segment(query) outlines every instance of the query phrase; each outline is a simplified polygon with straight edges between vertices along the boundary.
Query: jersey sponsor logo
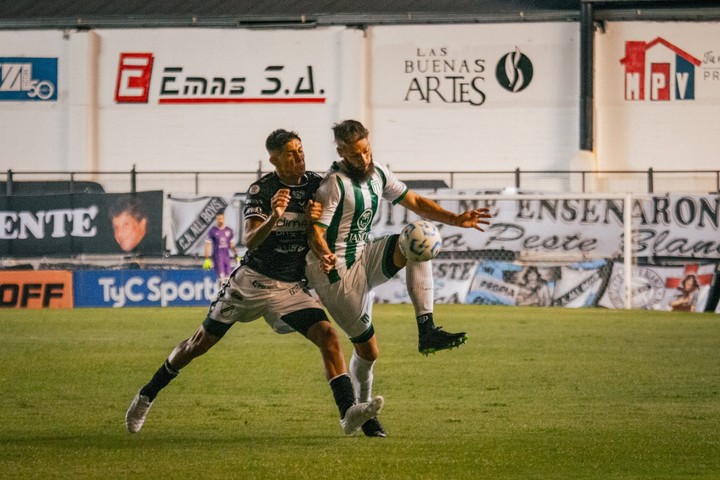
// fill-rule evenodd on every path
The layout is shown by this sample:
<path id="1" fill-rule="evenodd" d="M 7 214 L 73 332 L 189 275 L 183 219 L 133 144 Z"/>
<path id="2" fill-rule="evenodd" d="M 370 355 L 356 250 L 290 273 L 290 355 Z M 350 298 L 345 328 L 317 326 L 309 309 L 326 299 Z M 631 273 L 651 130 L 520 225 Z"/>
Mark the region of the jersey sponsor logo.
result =
<path id="1" fill-rule="evenodd" d="M 57 101 L 58 58 L 53 58 L 1 57 L 0 58 L 0 101 Z"/>
<path id="2" fill-rule="evenodd" d="M 279 219 L 273 228 L 273 232 L 288 232 L 305 231 L 307 227 L 307 221 L 303 213 L 287 212 Z"/>
<path id="3" fill-rule="evenodd" d="M 291 193 L 292 198 L 300 201 L 305 200 L 307 196 L 307 192 L 304 190 L 292 190 Z"/>
<path id="4" fill-rule="evenodd" d="M 254 288 L 261 289 L 269 290 L 273 288 L 271 287 L 273 286 L 267 285 L 257 280 L 253 280 L 252 285 Z"/>
<path id="5" fill-rule="evenodd" d="M 289 293 L 290 295 L 294 295 L 299 292 L 305 290 L 305 286 L 302 282 L 295 285 L 289 289 Z"/>
<path id="6" fill-rule="evenodd" d="M 263 214 L 262 207 L 256 207 L 248 206 L 246 203 L 246 206 L 244 210 L 244 214 L 246 217 L 252 215 L 260 215 L 264 217 L 266 216 Z"/>
<path id="7" fill-rule="evenodd" d="M 345 239 L 346 243 L 358 243 L 367 242 L 370 236 L 370 232 L 350 232 Z"/>

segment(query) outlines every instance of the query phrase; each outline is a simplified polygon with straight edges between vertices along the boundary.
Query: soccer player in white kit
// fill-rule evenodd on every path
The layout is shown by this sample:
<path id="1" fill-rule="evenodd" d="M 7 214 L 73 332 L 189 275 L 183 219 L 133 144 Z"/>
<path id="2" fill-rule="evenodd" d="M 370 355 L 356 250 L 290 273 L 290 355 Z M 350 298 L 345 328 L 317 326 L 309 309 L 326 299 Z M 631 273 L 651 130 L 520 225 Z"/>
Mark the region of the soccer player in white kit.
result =
<path id="1" fill-rule="evenodd" d="M 371 399 L 374 363 L 379 355 L 372 322 L 372 288 L 384 283 L 405 267 L 409 295 L 414 306 L 419 332 L 419 352 L 426 355 L 441 350 L 457 347 L 467 341 L 465 332 L 449 333 L 436 326 L 433 319 L 433 283 L 431 262 L 409 262 L 399 249 L 397 234 L 370 240 L 370 230 L 381 200 L 400 205 L 427 219 L 458 227 L 471 228 L 481 231 L 491 217 L 487 207 L 456 214 L 442 208 L 437 203 L 410 190 L 384 165 L 373 162 L 368 130 L 358 121 L 347 120 L 333 126 L 335 142 L 341 161 L 333 163 L 316 193 L 315 198 L 324 207 L 321 217 L 313 223 L 309 236 L 311 251 L 307 257 L 307 274 L 310 287 L 315 289 L 322 302 L 337 324 L 346 332 L 354 346 L 349 367 L 357 400 Z M 385 437 L 385 432 L 375 418 L 376 428 Z"/>

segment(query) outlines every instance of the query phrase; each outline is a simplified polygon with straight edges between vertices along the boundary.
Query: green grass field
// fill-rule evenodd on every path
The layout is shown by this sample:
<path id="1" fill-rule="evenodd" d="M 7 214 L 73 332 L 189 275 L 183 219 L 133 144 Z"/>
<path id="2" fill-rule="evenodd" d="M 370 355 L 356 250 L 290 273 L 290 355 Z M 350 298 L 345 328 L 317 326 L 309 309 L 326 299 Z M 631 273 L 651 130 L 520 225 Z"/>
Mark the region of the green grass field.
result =
<path id="1" fill-rule="evenodd" d="M 180 340 L 190 335 L 200 323 L 206 309 L 105 309 L 0 312 L 0 477 L 4 479 L 99 478 L 184 478 L 507 479 L 671 479 L 720 478 L 720 315 L 446 305 L 436 306 L 437 323 L 451 331 L 465 329 L 471 338 L 463 348 L 426 357 L 417 354 L 415 324 L 410 306 L 376 305 L 374 314 L 381 355 L 375 367 L 375 393 L 385 396 L 386 404 L 380 417 L 390 436 L 384 439 L 343 436 L 316 348 L 298 335 L 275 335 L 263 321 L 235 326 L 213 350 L 187 367 L 158 397 L 140 434 L 130 435 L 124 429 L 124 412 L 139 387 L 146 382 Z M 344 341 L 346 358 L 351 346 Z"/>

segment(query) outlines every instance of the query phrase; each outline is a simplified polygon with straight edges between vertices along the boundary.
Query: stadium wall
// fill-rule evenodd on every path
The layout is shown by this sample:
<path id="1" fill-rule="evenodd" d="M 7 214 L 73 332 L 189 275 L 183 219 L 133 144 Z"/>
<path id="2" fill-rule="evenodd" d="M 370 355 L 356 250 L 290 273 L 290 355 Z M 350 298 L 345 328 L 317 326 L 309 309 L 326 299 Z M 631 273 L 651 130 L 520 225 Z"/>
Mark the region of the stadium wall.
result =
<path id="1" fill-rule="evenodd" d="M 66 31 L 0 31 L 0 136 L 3 146 L 0 169 L 58 171 L 152 170 L 249 170 L 267 157 L 262 140 L 275 127 L 296 129 L 302 134 L 311 169 L 323 171 L 335 157 L 329 127 L 334 121 L 349 117 L 361 118 L 370 126 L 377 158 L 397 170 L 467 170 L 519 168 L 529 170 L 675 168 L 712 169 L 720 141 L 716 136 L 720 120 L 715 113 L 720 96 L 717 45 L 720 24 L 697 22 L 606 22 L 596 33 L 596 156 L 578 155 L 579 31 L 576 22 L 527 23 L 512 24 L 371 26 L 365 30 L 337 27 L 295 30 L 195 29 L 162 29 Z M 633 47 L 632 60 L 623 62 Z"/>

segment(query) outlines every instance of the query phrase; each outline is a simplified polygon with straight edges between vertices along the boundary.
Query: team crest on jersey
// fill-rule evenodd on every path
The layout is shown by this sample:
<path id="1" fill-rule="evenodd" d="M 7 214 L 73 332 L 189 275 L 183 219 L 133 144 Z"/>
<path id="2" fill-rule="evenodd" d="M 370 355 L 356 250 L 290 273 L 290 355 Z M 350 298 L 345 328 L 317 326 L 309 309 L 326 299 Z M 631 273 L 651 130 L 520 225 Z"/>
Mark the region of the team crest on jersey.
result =
<path id="1" fill-rule="evenodd" d="M 248 192 L 250 195 L 254 195 L 258 193 L 260 190 L 260 189 L 259 185 L 252 185 L 249 190 Z"/>
<path id="2" fill-rule="evenodd" d="M 370 187 L 374 194 L 379 196 L 381 193 L 381 185 L 374 179 L 373 178 L 370 182 Z"/>
<path id="3" fill-rule="evenodd" d="M 373 213 L 371 209 L 365 209 L 358 219 L 357 223 L 359 230 L 364 231 L 369 231 L 373 216 Z"/>

